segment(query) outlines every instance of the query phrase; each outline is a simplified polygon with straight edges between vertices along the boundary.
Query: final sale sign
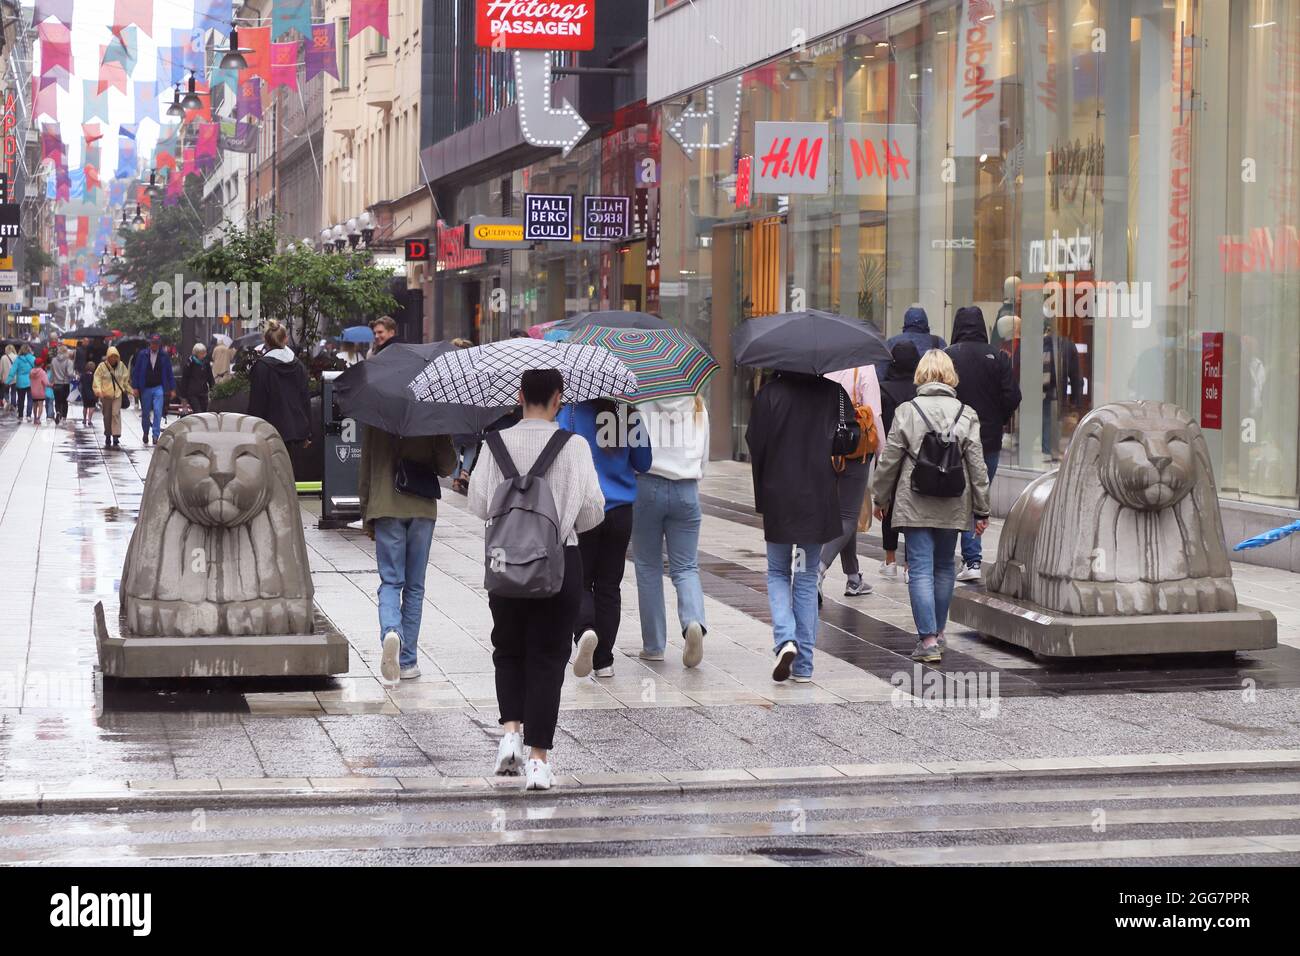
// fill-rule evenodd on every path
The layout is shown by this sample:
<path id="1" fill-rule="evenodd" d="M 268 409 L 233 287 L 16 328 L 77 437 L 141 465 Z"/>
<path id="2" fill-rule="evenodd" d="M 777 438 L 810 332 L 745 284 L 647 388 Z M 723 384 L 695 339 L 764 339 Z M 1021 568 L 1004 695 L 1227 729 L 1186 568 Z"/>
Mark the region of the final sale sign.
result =
<path id="1" fill-rule="evenodd" d="M 595 0 L 580 2 L 544 0 L 478 0 L 476 41 L 479 46 L 500 48 L 583 51 L 593 49 L 595 42 Z"/>

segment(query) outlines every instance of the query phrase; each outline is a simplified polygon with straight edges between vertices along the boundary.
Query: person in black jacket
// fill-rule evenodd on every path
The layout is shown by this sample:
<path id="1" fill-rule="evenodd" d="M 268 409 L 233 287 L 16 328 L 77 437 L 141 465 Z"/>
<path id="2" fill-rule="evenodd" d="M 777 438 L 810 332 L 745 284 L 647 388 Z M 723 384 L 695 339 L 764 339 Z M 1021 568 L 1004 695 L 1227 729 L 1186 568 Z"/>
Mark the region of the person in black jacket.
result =
<path id="1" fill-rule="evenodd" d="M 250 389 L 248 414 L 264 419 L 274 426 L 287 446 L 310 444 L 310 402 L 306 370 L 289 347 L 287 329 L 273 319 L 266 326 L 264 337 L 266 351 L 250 370 Z"/>
<path id="2" fill-rule="evenodd" d="M 882 411 L 881 443 L 883 448 L 893 424 L 895 412 L 899 406 L 915 398 L 916 390 L 914 379 L 920 356 L 915 342 L 904 338 L 893 346 L 891 352 L 893 357 L 880 384 Z M 885 559 L 879 570 L 882 576 L 895 580 L 898 576 L 898 566 L 896 558 L 899 542 L 899 533 L 891 526 L 891 513 L 886 513 L 881 524 L 881 529 Z M 904 555 L 904 580 L 906 581 L 906 556 Z"/>
<path id="3" fill-rule="evenodd" d="M 952 343 L 946 350 L 958 375 L 957 398 L 975 411 L 979 419 L 981 444 L 990 482 L 996 472 L 1004 427 L 1021 403 L 1021 390 L 1013 372 L 1012 363 L 1006 354 L 990 344 L 982 312 L 977 306 L 959 308 L 954 319 Z M 979 581 L 982 555 L 981 539 L 970 530 L 961 534 L 962 567 L 957 576 L 957 581 Z"/>
<path id="4" fill-rule="evenodd" d="M 208 411 L 210 389 L 215 385 L 211 363 L 207 358 L 207 347 L 202 343 L 196 343 L 193 347 L 191 356 L 186 362 L 182 372 L 180 387 L 180 395 L 190 406 L 193 412 L 200 413 Z"/>
<path id="5" fill-rule="evenodd" d="M 752 462 L 756 510 L 762 517 L 767 550 L 769 604 L 773 621 L 776 662 L 773 680 L 811 681 L 818 619 L 817 592 L 821 547 L 841 534 L 837 481 L 831 459 L 832 437 L 839 417 L 840 401 L 849 399 L 840 384 L 820 376 L 779 371 L 755 396 L 746 436 Z"/>

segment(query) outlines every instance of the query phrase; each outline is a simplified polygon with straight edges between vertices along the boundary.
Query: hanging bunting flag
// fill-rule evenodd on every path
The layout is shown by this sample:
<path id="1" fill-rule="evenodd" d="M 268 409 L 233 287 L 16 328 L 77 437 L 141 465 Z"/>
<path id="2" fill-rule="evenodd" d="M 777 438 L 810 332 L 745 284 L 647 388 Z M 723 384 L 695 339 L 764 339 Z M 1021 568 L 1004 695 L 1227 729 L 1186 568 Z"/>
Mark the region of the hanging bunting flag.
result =
<path id="1" fill-rule="evenodd" d="M 165 205 L 174 205 L 178 203 L 180 198 L 183 193 L 183 177 L 175 172 L 169 176 L 164 196 L 164 201 Z"/>
<path id="2" fill-rule="evenodd" d="M 297 90 L 297 61 L 299 41 L 271 44 L 271 62 L 269 90 L 273 90 L 282 85 L 294 90 Z"/>
<path id="3" fill-rule="evenodd" d="M 72 67 L 71 36 L 68 28 L 58 22 L 46 22 L 39 25 L 38 31 L 41 53 L 41 87 L 47 86 L 56 82 L 68 90 Z"/>
<path id="4" fill-rule="evenodd" d="M 153 0 L 115 0 L 113 26 L 124 26 L 135 24 L 148 36 L 153 37 Z"/>
<path id="5" fill-rule="evenodd" d="M 43 116 L 47 116 L 53 119 L 58 117 L 57 88 L 54 84 L 35 91 L 32 99 L 33 103 L 32 119 L 38 120 Z"/>
<path id="6" fill-rule="evenodd" d="M 212 29 L 228 31 L 232 25 L 231 4 L 230 0 L 195 0 L 194 9 L 194 26 L 205 30 Z"/>
<path id="7" fill-rule="evenodd" d="M 214 122 L 200 122 L 198 126 L 198 131 L 195 154 L 197 160 L 202 160 L 208 158 L 215 159 L 217 155 L 219 124 Z"/>
<path id="8" fill-rule="evenodd" d="M 137 122 L 146 118 L 152 119 L 156 122 L 160 122 L 159 101 L 159 88 L 156 80 L 136 80 L 134 84 L 135 119 Z"/>
<path id="9" fill-rule="evenodd" d="M 60 168 L 56 174 L 56 200 L 65 201 L 70 199 L 71 182 L 69 172 L 66 168 Z"/>
<path id="10" fill-rule="evenodd" d="M 273 0 L 272 13 L 272 40 L 279 40 L 286 35 L 296 32 L 299 39 L 307 39 L 310 33 L 311 17 L 310 0 Z"/>
<path id="11" fill-rule="evenodd" d="M 366 26 L 373 26 L 381 36 L 389 37 L 389 7 L 388 0 L 351 0 L 351 17 L 348 38 L 357 36 Z"/>
<path id="12" fill-rule="evenodd" d="M 240 43 L 247 51 L 244 56 L 247 65 L 240 75 L 241 80 L 253 75 L 267 81 L 270 76 L 270 25 L 241 29 L 238 34 Z"/>
<path id="13" fill-rule="evenodd" d="M 138 58 L 138 51 L 137 28 L 133 26 L 116 26 L 111 28 L 112 38 L 108 44 L 101 47 L 101 64 L 119 63 L 129 75 L 134 69 Z"/>
<path id="14" fill-rule="evenodd" d="M 316 76 L 324 73 L 339 79 L 336 46 L 335 23 L 314 24 L 311 29 L 311 41 L 307 48 L 305 58 L 305 78 L 308 83 Z"/>
<path id="15" fill-rule="evenodd" d="M 98 164 L 94 164 L 87 162 L 84 166 L 84 178 L 85 190 L 88 192 L 99 189 L 101 185 L 98 172 Z"/>
<path id="16" fill-rule="evenodd" d="M 112 62 L 102 64 L 100 68 L 100 74 L 97 87 L 97 93 L 101 93 L 110 88 L 116 88 L 126 95 L 128 88 L 128 74 L 121 63 Z"/>
<path id="17" fill-rule="evenodd" d="M 134 128 L 123 125 L 119 130 L 118 163 L 115 176 L 119 178 L 129 178 L 136 175 L 137 169 L 137 157 L 135 133 Z"/>
<path id="18" fill-rule="evenodd" d="M 183 179 L 191 175 L 199 175 L 200 171 L 196 166 L 195 147 L 184 147 L 182 151 L 182 162 L 181 162 L 179 179 Z"/>
<path id="19" fill-rule="evenodd" d="M 120 179 L 115 179 L 109 183 L 109 207 L 121 206 L 125 202 L 126 183 Z M 105 223 L 101 222 L 101 228 Z M 108 224 L 111 229 L 111 221 Z"/>
<path id="20" fill-rule="evenodd" d="M 155 151 L 154 160 L 154 168 L 159 170 L 164 169 L 170 169 L 175 170 L 177 165 L 176 159 L 174 153 L 160 145 Z"/>
<path id="21" fill-rule="evenodd" d="M 69 200 L 85 199 L 86 178 L 84 169 L 69 170 Z M 84 241 L 80 241 L 80 220 L 85 217 L 78 217 L 79 221 L 79 238 L 78 245 L 84 245 Z"/>
<path id="22" fill-rule="evenodd" d="M 233 92 L 237 92 L 239 79 L 237 70 L 231 69 L 223 69 L 219 67 L 214 67 L 209 71 L 210 87 L 214 90 L 219 86 L 224 86 Z"/>
<path id="23" fill-rule="evenodd" d="M 262 81 L 256 77 L 243 77 L 240 81 L 236 105 L 235 116 L 237 120 L 251 117 L 259 119 L 263 116 L 261 91 Z"/>
<path id="24" fill-rule="evenodd" d="M 35 0 L 32 21 L 33 25 L 38 25 L 50 18 L 55 18 L 69 29 L 72 25 L 73 11 L 75 0 Z"/>
<path id="25" fill-rule="evenodd" d="M 203 31 L 198 29 L 172 29 L 172 44 L 169 49 L 159 48 L 160 61 L 165 54 L 168 60 L 168 75 L 173 83 L 184 82 L 190 73 L 199 74 L 204 73 L 204 54 Z M 163 75 L 161 69 L 158 75 Z"/>
<path id="26" fill-rule="evenodd" d="M 98 123 L 92 123 L 88 122 L 82 124 L 83 141 L 89 146 L 99 140 L 104 135 Z"/>
<path id="27" fill-rule="evenodd" d="M 107 122 L 110 120 L 107 92 L 97 90 L 98 83 L 94 80 L 84 80 L 83 85 L 83 122 L 88 122 L 97 117 L 101 118 Z"/>
<path id="28" fill-rule="evenodd" d="M 147 208 L 151 206 L 151 197 L 147 186 L 143 184 L 137 184 L 135 192 L 136 196 L 136 203 L 141 206 Z"/>

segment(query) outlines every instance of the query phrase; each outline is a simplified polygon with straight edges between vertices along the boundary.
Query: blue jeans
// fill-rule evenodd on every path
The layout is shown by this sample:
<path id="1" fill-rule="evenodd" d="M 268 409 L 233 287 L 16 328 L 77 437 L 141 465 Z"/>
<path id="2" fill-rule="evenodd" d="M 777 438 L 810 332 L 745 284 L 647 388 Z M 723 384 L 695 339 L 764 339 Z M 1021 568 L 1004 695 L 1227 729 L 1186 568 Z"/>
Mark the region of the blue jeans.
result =
<path id="1" fill-rule="evenodd" d="M 975 535 L 972 529 L 961 532 L 961 540 L 960 544 L 963 563 L 967 564 L 978 563 L 982 561 L 982 546 L 980 536 Z M 984 455 L 990 486 L 996 473 L 999 461 L 999 452 Z"/>
<path id="2" fill-rule="evenodd" d="M 637 480 L 637 496 L 633 507 L 632 548 L 638 592 L 643 647 L 647 652 L 662 653 L 666 646 L 666 618 L 663 583 L 663 550 L 666 542 L 670 575 L 677 593 L 678 618 L 682 631 L 691 623 L 704 624 L 704 602 L 697 559 L 701 519 L 697 480 L 672 480 L 652 475 L 640 475 Z"/>
<path id="3" fill-rule="evenodd" d="M 909 573 L 909 595 L 915 625 L 920 636 L 934 635 L 944 630 L 955 583 L 955 567 L 952 557 L 959 533 L 952 529 L 918 528 L 903 528 L 902 532 L 905 538 Z"/>
<path id="4" fill-rule="evenodd" d="M 152 438 L 156 442 L 160 434 L 164 405 L 164 389 L 160 386 L 142 388 L 140 392 L 140 398 L 142 414 L 142 433 L 148 438 L 151 427 L 151 412 L 152 414 Z"/>
<path id="5" fill-rule="evenodd" d="M 401 638 L 400 666 L 404 668 L 417 664 L 417 644 L 421 620 L 427 567 L 435 521 L 429 518 L 381 518 L 374 519 L 376 553 L 381 582 L 378 591 L 378 608 L 380 624 L 380 641 L 389 630 L 397 631 Z"/>
<path id="6" fill-rule="evenodd" d="M 769 603 L 774 628 L 774 647 L 778 649 L 787 641 L 794 641 L 799 649 L 791 672 L 796 676 L 811 676 L 813 669 L 813 656 L 818 624 L 817 589 L 821 544 L 790 545 L 767 542 L 767 579 Z"/>

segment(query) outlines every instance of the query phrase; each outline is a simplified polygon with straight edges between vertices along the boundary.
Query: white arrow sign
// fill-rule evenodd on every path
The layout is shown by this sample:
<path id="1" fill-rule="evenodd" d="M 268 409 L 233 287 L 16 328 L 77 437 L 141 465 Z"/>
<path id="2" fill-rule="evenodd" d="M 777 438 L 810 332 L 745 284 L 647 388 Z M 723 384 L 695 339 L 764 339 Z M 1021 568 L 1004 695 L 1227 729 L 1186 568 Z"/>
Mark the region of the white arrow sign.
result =
<path id="1" fill-rule="evenodd" d="M 696 110 L 693 106 L 685 108 L 668 129 L 669 135 L 676 140 L 688 156 L 693 156 L 696 149 L 719 149 L 732 143 L 736 137 L 740 113 L 741 91 L 741 79 L 737 76 L 720 82 L 706 89 L 704 96 L 704 110 Z"/>
<path id="2" fill-rule="evenodd" d="M 532 145 L 546 147 L 560 147 L 565 157 L 589 131 L 589 126 L 567 100 L 562 100 L 559 108 L 554 108 L 551 101 L 552 89 L 551 52 L 539 50 L 515 50 L 516 95 L 521 132 L 525 140 Z"/>

